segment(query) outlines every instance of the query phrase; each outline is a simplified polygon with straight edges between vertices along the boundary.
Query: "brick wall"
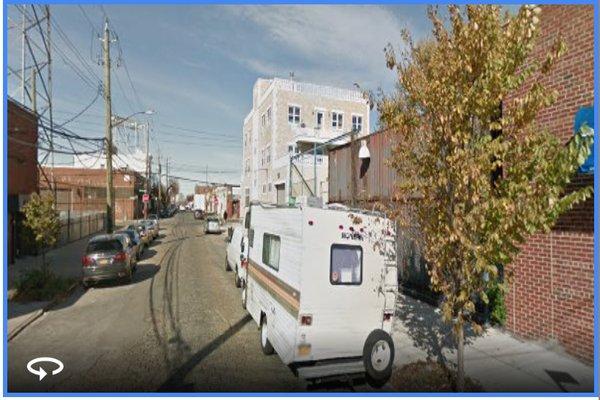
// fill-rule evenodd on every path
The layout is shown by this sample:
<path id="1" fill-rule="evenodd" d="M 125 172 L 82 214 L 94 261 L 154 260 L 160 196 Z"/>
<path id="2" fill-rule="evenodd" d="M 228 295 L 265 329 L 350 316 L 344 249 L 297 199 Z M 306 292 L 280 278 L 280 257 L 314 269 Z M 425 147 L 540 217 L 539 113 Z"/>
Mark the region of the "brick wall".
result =
<path id="1" fill-rule="evenodd" d="M 513 264 L 508 267 L 514 273 L 514 280 L 507 298 L 508 314 L 507 327 L 516 334 L 527 338 L 558 341 L 568 352 L 587 362 L 593 362 L 594 344 L 593 336 L 594 300 L 593 222 L 594 218 L 593 199 L 589 199 L 561 217 L 550 234 L 539 234 L 530 238 Z M 558 90 L 559 95 L 556 103 L 539 114 L 537 121 L 542 128 L 548 129 L 566 142 L 573 135 L 574 115 L 580 107 L 593 105 L 594 99 L 594 69 L 593 6 L 569 5 L 543 6 L 540 21 L 541 34 L 531 57 L 543 57 L 557 36 L 561 34 L 567 45 L 567 51 L 549 75 L 541 81 L 547 88 Z M 593 184 L 593 176 L 580 174 L 573 179 L 570 189 Z"/>
<path id="2" fill-rule="evenodd" d="M 8 189 L 9 195 L 16 195 L 20 194 L 27 195 L 38 191 L 37 145 L 38 141 L 38 126 L 37 119 L 33 113 L 11 100 L 8 100 L 7 120 L 8 124 L 8 166 L 7 170 L 8 176 Z"/>
<path id="3" fill-rule="evenodd" d="M 82 212 L 87 211 L 99 211 L 104 212 L 106 208 L 106 169 L 92 169 L 65 167 L 56 167 L 53 172 L 57 188 L 57 208 L 62 211 Z M 139 218 L 141 214 L 141 202 L 139 191 L 143 184 L 141 176 L 136 172 L 116 170 L 113 174 L 113 182 L 115 197 L 115 219 L 119 221 Z M 40 179 L 40 188 L 47 191 L 49 187 L 43 175 Z M 43 170 L 47 177 L 51 176 L 50 169 L 44 166 Z"/>

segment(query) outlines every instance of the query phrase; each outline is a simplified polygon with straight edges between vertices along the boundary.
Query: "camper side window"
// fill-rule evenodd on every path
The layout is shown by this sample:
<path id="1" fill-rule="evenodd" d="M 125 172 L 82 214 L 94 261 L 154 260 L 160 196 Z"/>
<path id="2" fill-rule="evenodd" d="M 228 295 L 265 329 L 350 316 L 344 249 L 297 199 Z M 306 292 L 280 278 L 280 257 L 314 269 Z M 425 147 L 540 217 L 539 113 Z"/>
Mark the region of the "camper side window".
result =
<path id="1" fill-rule="evenodd" d="M 279 270 L 280 248 L 280 237 L 272 234 L 264 233 L 263 238 L 262 259 L 263 263 L 276 270 Z"/>
<path id="2" fill-rule="evenodd" d="M 332 285 L 360 285 L 362 282 L 362 246 L 339 244 L 335 244 L 331 246 L 330 282 Z"/>

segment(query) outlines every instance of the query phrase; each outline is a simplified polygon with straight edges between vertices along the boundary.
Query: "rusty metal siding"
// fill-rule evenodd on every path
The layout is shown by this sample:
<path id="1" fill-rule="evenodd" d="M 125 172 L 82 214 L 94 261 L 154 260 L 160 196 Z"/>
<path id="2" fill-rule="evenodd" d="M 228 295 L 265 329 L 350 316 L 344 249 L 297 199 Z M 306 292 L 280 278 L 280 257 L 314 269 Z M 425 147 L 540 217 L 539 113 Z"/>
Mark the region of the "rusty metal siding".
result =
<path id="1" fill-rule="evenodd" d="M 357 189 L 358 200 L 370 202 L 379 201 L 384 202 L 390 200 L 393 192 L 393 186 L 396 179 L 396 172 L 388 166 L 386 161 L 391 155 L 395 140 L 391 131 L 379 131 L 361 139 L 366 140 L 371 157 L 367 168 L 359 159 L 356 163 Z M 329 152 L 329 202 L 349 203 L 351 198 L 351 181 L 352 175 L 350 154 L 351 150 L 350 143 L 334 149 Z M 357 150 L 361 145 L 356 145 Z"/>

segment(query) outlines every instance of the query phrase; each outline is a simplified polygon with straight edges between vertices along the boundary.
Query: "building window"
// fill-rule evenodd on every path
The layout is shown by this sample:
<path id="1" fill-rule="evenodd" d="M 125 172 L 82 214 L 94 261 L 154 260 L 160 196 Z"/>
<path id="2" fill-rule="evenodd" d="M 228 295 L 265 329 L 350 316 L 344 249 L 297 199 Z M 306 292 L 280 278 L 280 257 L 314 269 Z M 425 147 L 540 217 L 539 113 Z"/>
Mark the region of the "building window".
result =
<path id="1" fill-rule="evenodd" d="M 262 186 L 262 192 L 265 193 L 266 193 L 266 186 L 264 183 Z"/>
<path id="2" fill-rule="evenodd" d="M 267 110 L 267 124 L 269 124 L 270 126 L 272 119 L 272 110 L 270 106 Z"/>
<path id="3" fill-rule="evenodd" d="M 266 116 L 264 113 L 261 117 L 261 125 L 264 127 L 266 124 Z"/>
<path id="4" fill-rule="evenodd" d="M 317 128 L 321 128 L 323 125 L 324 116 L 324 112 L 322 111 L 317 111 L 316 114 L 316 126 Z"/>
<path id="5" fill-rule="evenodd" d="M 332 127 L 338 129 L 342 129 L 343 125 L 343 114 L 338 112 L 332 112 Z"/>
<path id="6" fill-rule="evenodd" d="M 357 132 L 361 132 L 362 130 L 362 116 L 358 115 L 353 115 L 352 118 L 352 130 L 356 131 Z"/>
<path id="7" fill-rule="evenodd" d="M 288 121 L 293 124 L 299 124 L 300 122 L 300 107 L 296 106 L 289 106 L 288 109 Z"/>
<path id="8" fill-rule="evenodd" d="M 278 236 L 267 233 L 263 233 L 263 238 L 262 259 L 263 263 L 277 271 L 279 270 L 280 250 L 280 237 Z"/>
<path id="9" fill-rule="evenodd" d="M 331 246 L 330 271 L 330 283 L 334 285 L 360 285 L 362 282 L 362 246 L 339 244 L 335 244 Z"/>

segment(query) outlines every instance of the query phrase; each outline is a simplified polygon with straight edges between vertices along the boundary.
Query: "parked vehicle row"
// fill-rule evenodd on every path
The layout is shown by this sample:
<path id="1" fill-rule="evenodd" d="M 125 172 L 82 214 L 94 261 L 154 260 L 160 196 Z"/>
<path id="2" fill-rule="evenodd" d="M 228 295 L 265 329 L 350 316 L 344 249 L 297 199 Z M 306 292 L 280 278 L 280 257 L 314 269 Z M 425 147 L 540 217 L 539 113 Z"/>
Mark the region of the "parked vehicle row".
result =
<path id="1" fill-rule="evenodd" d="M 93 236 L 89 241 L 82 259 L 82 283 L 86 287 L 98 282 L 112 280 L 123 280 L 130 283 L 136 270 L 138 262 L 141 258 L 145 250 L 159 234 L 159 221 L 156 215 L 151 215 L 150 219 L 138 221 L 113 234 L 102 234 Z"/>
<path id="2" fill-rule="evenodd" d="M 176 205 L 172 204 L 167 207 L 162 209 L 160 212 L 160 218 L 170 218 L 174 216 L 177 212 L 178 211 L 178 207 Z"/>
<path id="3" fill-rule="evenodd" d="M 373 386 L 382 386 L 390 377 L 394 359 L 394 344 L 390 335 L 393 321 L 397 289 L 397 269 L 395 261 L 393 224 L 383 215 L 365 211 L 350 210 L 342 206 L 330 206 L 325 208 L 305 207 L 282 207 L 251 204 L 245 218 L 244 225 L 230 230 L 225 259 L 226 269 L 235 271 L 235 284 L 242 287 L 242 305 L 250 314 L 260 329 L 260 345 L 265 355 L 276 353 L 299 376 L 308 380 L 354 375 L 365 375 Z"/>

